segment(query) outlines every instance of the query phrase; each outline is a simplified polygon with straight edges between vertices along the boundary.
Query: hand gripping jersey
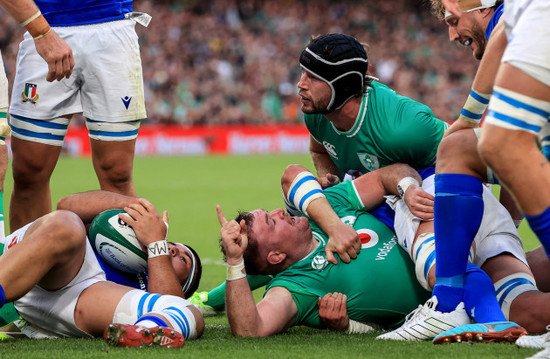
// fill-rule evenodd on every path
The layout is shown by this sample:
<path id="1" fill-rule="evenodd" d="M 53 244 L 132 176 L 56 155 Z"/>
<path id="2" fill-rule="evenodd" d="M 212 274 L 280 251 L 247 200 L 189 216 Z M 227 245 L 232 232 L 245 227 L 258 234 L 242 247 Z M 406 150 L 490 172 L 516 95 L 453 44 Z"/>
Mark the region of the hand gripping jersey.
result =
<path id="1" fill-rule="evenodd" d="M 362 248 L 357 258 L 348 264 L 340 262 L 337 266 L 327 262 L 324 250 L 329 237 L 314 223 L 310 222 L 315 237 L 319 242 L 319 246 L 306 257 L 279 274 L 266 286 L 266 290 L 275 287 L 283 287 L 289 290 L 298 308 L 295 324 L 319 328 L 324 327 L 318 316 L 317 299 L 331 292 L 340 292 L 348 296 L 347 308 L 350 319 L 366 323 L 374 323 L 388 328 L 400 324 L 406 315 L 429 297 L 429 292 L 425 291 L 416 281 L 413 264 L 409 257 L 399 246 L 393 232 L 384 224 L 362 209 L 351 182 L 345 182 L 325 190 L 325 195 L 343 222 L 353 225 L 362 240 Z"/>
<path id="2" fill-rule="evenodd" d="M 434 164 L 438 145 L 447 127 L 446 123 L 436 118 L 429 107 L 398 94 L 383 84 L 373 82 L 363 96 L 361 106 L 355 123 L 349 131 L 343 132 L 336 129 L 333 124 L 320 114 L 312 115 L 305 114 L 305 123 L 310 133 L 315 140 L 324 146 L 337 167 L 344 173 L 350 170 L 357 170 L 363 173 L 369 172 L 385 166 L 397 163 L 406 163 L 417 169 L 423 168 Z"/>

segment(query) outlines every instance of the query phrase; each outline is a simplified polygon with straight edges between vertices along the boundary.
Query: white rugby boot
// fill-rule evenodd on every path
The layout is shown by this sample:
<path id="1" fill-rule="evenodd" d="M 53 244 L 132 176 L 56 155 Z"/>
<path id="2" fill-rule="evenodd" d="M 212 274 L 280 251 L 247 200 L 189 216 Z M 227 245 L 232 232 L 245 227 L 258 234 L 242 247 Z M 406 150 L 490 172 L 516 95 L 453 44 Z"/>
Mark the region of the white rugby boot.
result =
<path id="1" fill-rule="evenodd" d="M 375 339 L 382 340 L 413 341 L 418 341 L 432 339 L 439 334 L 453 328 L 463 325 L 472 323 L 467 313 L 463 303 L 459 303 L 455 310 L 447 313 L 438 311 L 436 309 L 438 301 L 436 296 L 432 296 L 425 304 L 420 306 L 407 316 L 403 325 L 397 329 L 379 336 Z"/>
<path id="2" fill-rule="evenodd" d="M 541 335 L 528 335 L 520 337 L 515 343 L 520 347 L 529 348 L 541 349 L 546 348 L 550 348 L 550 331 L 550 325 L 546 327 L 549 332 Z"/>

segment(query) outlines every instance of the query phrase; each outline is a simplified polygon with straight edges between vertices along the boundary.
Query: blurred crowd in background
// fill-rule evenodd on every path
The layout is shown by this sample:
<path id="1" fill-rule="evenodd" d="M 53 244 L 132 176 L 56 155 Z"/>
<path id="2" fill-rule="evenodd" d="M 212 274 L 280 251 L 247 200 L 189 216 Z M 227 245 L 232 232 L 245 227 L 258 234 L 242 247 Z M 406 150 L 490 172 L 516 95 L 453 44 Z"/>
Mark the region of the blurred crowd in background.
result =
<path id="1" fill-rule="evenodd" d="M 299 0 L 134 0 L 134 10 L 150 14 L 153 18 L 148 28 L 137 25 L 142 55 L 148 123 L 159 124 L 177 124 L 182 126 L 213 125 L 298 123 L 302 122 L 296 85 L 301 73 L 298 62 L 299 54 L 312 35 L 335 32 L 346 33 L 369 45 L 369 72 L 399 93 L 426 104 L 432 108 L 436 116 L 446 121 L 454 121 L 468 94 L 477 64 L 469 49 L 449 43 L 446 25 L 431 15 L 428 0 L 365 0 L 361 1 Z M 15 60 L 23 29 L 10 17 L 0 12 L 0 44 L 11 87 L 15 70 Z"/>

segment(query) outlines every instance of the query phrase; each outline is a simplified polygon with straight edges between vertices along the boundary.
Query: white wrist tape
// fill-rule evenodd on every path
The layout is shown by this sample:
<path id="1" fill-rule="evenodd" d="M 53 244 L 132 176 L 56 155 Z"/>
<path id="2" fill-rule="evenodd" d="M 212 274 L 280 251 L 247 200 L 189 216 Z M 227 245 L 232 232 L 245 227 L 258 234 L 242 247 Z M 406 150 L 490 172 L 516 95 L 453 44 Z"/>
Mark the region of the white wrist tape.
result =
<path id="1" fill-rule="evenodd" d="M 308 205 L 315 199 L 325 197 L 325 196 L 320 185 L 312 173 L 306 171 L 299 173 L 291 184 L 287 195 L 288 197 L 288 203 L 293 204 L 296 209 L 300 210 L 303 214 L 308 215 L 307 210 Z"/>
<path id="2" fill-rule="evenodd" d="M 148 260 L 149 259 L 164 255 L 169 255 L 169 249 L 166 240 L 163 240 L 159 241 L 153 242 L 147 245 Z"/>
<path id="3" fill-rule="evenodd" d="M 377 326 L 373 324 L 367 324 L 356 321 L 349 319 L 348 329 L 347 327 L 346 333 L 351 334 L 368 333 L 380 330 L 380 327 Z"/>
<path id="4" fill-rule="evenodd" d="M 489 103 L 491 95 L 479 93 L 472 89 L 469 95 L 458 118 L 466 122 L 475 124 L 479 124 L 484 113 Z"/>
<path id="5" fill-rule="evenodd" d="M 41 14 L 41 12 L 39 9 L 37 12 L 24 21 L 19 24 L 24 27 L 28 25 L 33 21 L 37 19 Z"/>
<path id="6" fill-rule="evenodd" d="M 227 264 L 227 273 L 226 280 L 229 281 L 241 279 L 246 277 L 246 274 L 244 264 L 244 260 L 242 260 L 239 264 L 235 265 L 233 265 Z"/>
<path id="7" fill-rule="evenodd" d="M 412 185 L 420 186 L 419 182 L 414 178 L 412 177 L 406 177 L 402 179 L 398 182 L 397 188 L 397 192 L 401 198 L 403 198 L 405 194 L 407 189 Z"/>

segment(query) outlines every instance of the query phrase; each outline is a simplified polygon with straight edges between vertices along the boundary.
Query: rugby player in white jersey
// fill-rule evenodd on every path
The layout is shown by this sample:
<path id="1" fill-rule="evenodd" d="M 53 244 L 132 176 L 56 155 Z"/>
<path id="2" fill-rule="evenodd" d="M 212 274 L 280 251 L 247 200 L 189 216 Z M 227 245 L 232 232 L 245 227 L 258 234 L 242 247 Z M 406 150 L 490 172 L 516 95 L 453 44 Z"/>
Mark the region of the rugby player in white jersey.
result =
<path id="1" fill-rule="evenodd" d="M 100 191 L 70 196 L 59 203 L 59 208 L 74 208 L 79 214 L 64 209 L 55 211 L 25 226 L 8 236 L 3 243 L 3 253 L 0 257 L 0 305 L 13 301 L 18 312 L 32 327 L 34 332 L 44 337 L 103 337 L 110 343 L 120 346 L 143 346 L 182 347 L 186 340 L 197 338 L 202 334 L 204 324 L 201 313 L 183 298 L 197 288 L 200 277 L 195 267 L 201 262 L 192 259 L 196 254 L 183 245 L 166 242 L 166 216 L 161 217 L 151 203 L 147 200 L 118 195 L 110 192 Z M 101 209 L 122 207 L 132 218 L 121 218 L 132 226 L 140 243 L 148 248 L 148 277 L 147 286 L 148 292 L 110 280 L 112 274 L 104 270 L 86 238 L 86 230 L 83 220 L 87 222 Z M 166 251 L 149 251 L 155 246 L 163 246 Z M 181 290 L 187 288 L 187 281 L 193 289 L 186 293 Z"/>

